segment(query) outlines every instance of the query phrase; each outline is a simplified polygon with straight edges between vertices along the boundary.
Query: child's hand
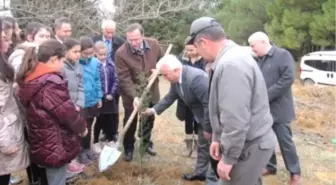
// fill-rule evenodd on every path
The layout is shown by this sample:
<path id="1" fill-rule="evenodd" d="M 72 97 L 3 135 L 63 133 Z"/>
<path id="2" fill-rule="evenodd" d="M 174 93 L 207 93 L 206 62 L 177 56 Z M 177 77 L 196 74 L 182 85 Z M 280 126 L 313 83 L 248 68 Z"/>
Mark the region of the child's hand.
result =
<path id="1" fill-rule="evenodd" d="M 99 101 L 97 105 L 98 108 L 101 108 L 102 106 L 102 101 Z"/>
<path id="2" fill-rule="evenodd" d="M 88 135 L 88 129 L 86 127 L 86 130 L 82 133 L 78 135 L 83 138 L 86 137 L 87 133 Z"/>
<path id="3" fill-rule="evenodd" d="M 78 106 L 74 107 L 76 108 L 76 111 L 80 112 L 80 107 Z"/>
<path id="4" fill-rule="evenodd" d="M 113 99 L 113 96 L 109 94 L 107 96 L 106 94 L 106 99 L 110 101 L 114 100 Z"/>

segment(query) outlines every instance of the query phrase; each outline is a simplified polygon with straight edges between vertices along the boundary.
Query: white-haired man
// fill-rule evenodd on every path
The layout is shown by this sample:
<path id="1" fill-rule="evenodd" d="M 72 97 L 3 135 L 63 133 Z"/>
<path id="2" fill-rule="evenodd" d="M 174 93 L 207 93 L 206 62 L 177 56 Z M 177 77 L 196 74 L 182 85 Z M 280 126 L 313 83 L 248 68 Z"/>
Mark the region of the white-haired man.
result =
<path id="1" fill-rule="evenodd" d="M 115 54 L 118 49 L 124 44 L 125 40 L 120 36 L 116 35 L 116 24 L 113 20 L 107 19 L 102 21 L 101 27 L 102 29 L 102 34 L 98 35 L 97 35 L 92 38 L 94 42 L 101 41 L 103 41 L 106 45 L 108 50 L 107 53 L 107 57 L 108 61 L 113 63 L 114 65 L 115 63 Z M 117 114 L 116 112 L 113 116 L 114 123 L 113 124 L 113 130 L 112 132 L 114 136 L 113 135 L 115 141 L 117 140 L 119 121 L 119 114 L 117 109 Z M 117 105 L 119 105 L 119 94 L 118 94 L 114 97 L 113 97 Z M 108 123 L 111 124 L 113 123 Z"/>
<path id="2" fill-rule="evenodd" d="M 270 108 L 273 118 L 273 129 L 276 134 L 284 161 L 285 165 L 291 176 L 290 184 L 295 185 L 299 184 L 300 178 L 300 164 L 295 145 L 292 139 L 292 134 L 290 124 L 294 119 L 295 115 L 292 92 L 291 87 L 295 78 L 295 63 L 291 54 L 286 50 L 270 44 L 269 38 L 264 32 L 256 32 L 249 37 L 248 41 L 254 53 L 256 53 L 258 57 L 258 64 L 264 76 L 266 83 Z M 277 162 L 275 152 L 269 162 L 266 168 L 263 172 L 263 175 L 276 175 L 276 166 Z"/>
<path id="3" fill-rule="evenodd" d="M 182 64 L 175 55 L 166 55 L 158 62 L 156 68 L 167 80 L 171 82 L 171 87 L 169 93 L 161 100 L 151 108 L 142 113 L 143 115 L 150 116 L 155 114 L 159 115 L 172 105 L 176 100 L 180 99 L 190 108 L 194 115 L 197 122 L 201 124 L 198 128 L 198 134 L 199 140 L 197 148 L 197 161 L 195 170 L 191 173 L 185 174 L 181 177 L 185 180 L 191 181 L 198 180 L 207 180 L 207 185 L 213 184 L 213 185 L 217 183 L 217 179 L 215 174 L 210 167 L 209 162 L 210 157 L 209 152 L 210 142 L 212 129 L 210 124 L 208 110 L 208 93 L 209 81 L 207 73 L 202 70 Z M 209 173 L 206 172 L 210 169 Z"/>
<path id="4" fill-rule="evenodd" d="M 211 63 L 210 76 L 209 109 L 209 115 L 212 128 L 212 143 L 210 147 L 210 154 L 214 159 L 218 161 L 217 170 L 219 177 L 220 175 L 219 185 L 251 185 L 262 184 L 261 178 L 262 170 L 266 165 L 274 150 L 276 142 L 276 138 L 272 128 L 272 117 L 270 113 L 265 82 L 258 66 L 252 57 L 250 52 L 228 39 L 221 24 L 213 18 L 209 17 L 202 17 L 193 21 L 190 28 L 189 39 L 188 43 L 194 44 L 198 52 L 207 62 Z"/>

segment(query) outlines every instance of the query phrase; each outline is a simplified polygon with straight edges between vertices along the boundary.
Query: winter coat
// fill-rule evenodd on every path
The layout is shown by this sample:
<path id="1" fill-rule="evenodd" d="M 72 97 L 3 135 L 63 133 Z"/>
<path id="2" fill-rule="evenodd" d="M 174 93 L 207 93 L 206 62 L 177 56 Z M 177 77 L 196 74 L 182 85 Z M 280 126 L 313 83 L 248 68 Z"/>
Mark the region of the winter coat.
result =
<path id="1" fill-rule="evenodd" d="M 0 176 L 3 175 L 9 174 L 23 170 L 30 164 L 28 144 L 24 136 L 24 127 L 23 118 L 17 104 L 16 100 L 14 96 L 13 83 L 7 83 L 1 80 L 0 81 Z M 17 147 L 18 151 L 12 155 L 3 154 L 9 149 L 13 147 Z"/>
<path id="2" fill-rule="evenodd" d="M 118 105 L 117 105 L 115 100 L 110 101 L 106 99 L 107 94 L 108 95 L 112 95 L 114 97 L 118 94 L 119 90 L 119 87 L 117 75 L 115 70 L 115 66 L 112 62 L 108 60 L 105 64 L 101 63 L 100 64 L 100 73 L 101 85 L 103 94 L 103 98 L 102 101 L 103 105 L 100 111 L 101 114 L 118 113 Z"/>
<path id="3" fill-rule="evenodd" d="M 80 63 L 82 67 L 83 73 L 83 79 L 84 89 L 85 101 L 84 108 L 96 106 L 95 105 L 102 99 L 103 95 L 101 89 L 101 84 L 99 66 L 99 62 L 97 58 L 93 57 L 92 57 L 88 60 L 86 60 L 80 59 Z"/>
<path id="4" fill-rule="evenodd" d="M 44 63 L 39 63 L 33 72 L 26 77 L 24 84 L 18 89 L 18 96 L 22 105 L 26 108 L 26 113 L 28 129 L 28 137 L 30 148 L 31 159 L 33 163 L 43 166 L 50 167 L 59 167 L 68 163 L 78 155 L 80 151 L 80 139 L 78 135 L 86 130 L 86 125 L 85 121 L 76 110 L 74 105 L 70 98 L 67 86 L 67 83 L 63 78 L 61 74 L 56 72 L 49 68 Z"/>
<path id="5" fill-rule="evenodd" d="M 63 75 L 65 80 L 67 80 L 68 84 L 68 88 L 71 100 L 73 101 L 75 105 L 81 107 L 79 108 L 84 108 L 84 93 L 83 80 L 82 73 L 83 73 L 81 65 L 77 62 L 65 61 L 64 63 L 64 67 L 62 71 L 62 75 Z"/>
<path id="6" fill-rule="evenodd" d="M 8 61 L 13 67 L 16 73 L 17 73 L 18 70 L 22 62 L 23 57 L 25 53 L 25 51 L 24 49 L 28 47 L 36 47 L 36 44 L 31 42 L 25 42 L 16 47 L 16 48 L 13 53 L 9 56 Z"/>

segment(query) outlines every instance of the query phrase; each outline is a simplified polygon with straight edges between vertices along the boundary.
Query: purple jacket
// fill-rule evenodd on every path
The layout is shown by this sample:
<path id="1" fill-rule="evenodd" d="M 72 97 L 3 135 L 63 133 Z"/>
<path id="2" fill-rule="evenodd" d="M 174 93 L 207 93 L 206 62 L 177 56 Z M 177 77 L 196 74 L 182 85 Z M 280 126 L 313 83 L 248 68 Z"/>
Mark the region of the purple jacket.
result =
<path id="1" fill-rule="evenodd" d="M 102 90 L 104 97 L 109 94 L 113 95 L 114 97 L 119 91 L 119 84 L 115 68 L 114 64 L 110 61 L 107 61 L 105 66 L 104 65 L 100 63 L 100 74 L 101 84 Z M 105 71 L 104 70 L 105 67 Z M 106 78 L 105 76 L 106 74 Z"/>
<path id="2" fill-rule="evenodd" d="M 108 60 L 105 65 L 100 63 L 99 67 L 100 73 L 101 84 L 103 95 L 103 100 L 102 98 L 103 105 L 101 109 L 100 110 L 100 114 L 118 113 L 118 106 L 116 101 L 115 100 L 111 101 L 106 100 L 106 95 L 110 94 L 111 95 L 115 98 L 115 97 L 119 92 L 119 82 L 117 76 L 117 75 L 114 64 L 109 60 Z"/>

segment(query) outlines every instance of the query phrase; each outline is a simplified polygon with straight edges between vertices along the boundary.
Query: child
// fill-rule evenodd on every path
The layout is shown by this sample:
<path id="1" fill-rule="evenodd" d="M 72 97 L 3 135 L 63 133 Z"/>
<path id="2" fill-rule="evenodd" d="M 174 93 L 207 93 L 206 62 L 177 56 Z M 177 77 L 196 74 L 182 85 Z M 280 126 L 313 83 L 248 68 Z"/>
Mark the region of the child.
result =
<path id="1" fill-rule="evenodd" d="M 68 81 L 68 88 L 71 100 L 72 100 L 75 105 L 77 111 L 80 112 L 84 107 L 84 91 L 82 75 L 82 68 L 80 64 L 79 65 L 80 53 L 80 42 L 74 39 L 71 38 L 66 40 L 62 43 L 65 45 L 67 50 L 66 55 L 66 59 L 64 63 L 64 67 L 62 71 L 64 78 L 64 79 Z M 74 159 L 68 166 L 68 178 L 70 178 L 82 172 L 85 165 L 79 164 Z"/>
<path id="2" fill-rule="evenodd" d="M 94 51 L 94 44 L 91 38 L 87 37 L 83 37 L 80 39 L 81 49 L 81 56 L 80 63 L 82 67 L 83 71 L 84 93 L 84 98 L 85 100 L 83 112 L 85 118 L 88 126 L 88 134 L 83 140 L 83 152 L 79 155 L 78 159 L 80 163 L 89 165 L 92 161 L 97 159 L 97 154 L 90 150 L 91 132 L 91 127 L 95 117 L 97 118 L 99 115 L 99 109 L 102 105 L 102 96 L 100 76 L 99 69 L 99 62 L 97 58 L 93 57 Z"/>
<path id="3" fill-rule="evenodd" d="M 100 130 L 103 130 L 104 133 L 108 142 L 116 141 L 117 127 L 114 118 L 115 115 L 118 111 L 118 106 L 112 97 L 115 97 L 118 92 L 118 78 L 117 78 L 114 64 L 109 60 L 107 60 L 107 48 L 104 42 L 98 41 L 95 45 L 95 52 L 96 56 L 100 63 L 100 73 L 102 88 L 103 96 L 102 100 L 103 104 L 100 110 L 100 115 L 98 118 L 95 129 L 95 139 L 94 137 L 95 142 L 98 142 Z"/>
<path id="4" fill-rule="evenodd" d="M 52 39 L 42 43 L 38 48 L 32 47 L 27 48 L 18 72 L 16 80 L 19 86 L 18 96 L 22 104 L 26 109 L 28 133 L 28 139 L 30 146 L 30 154 L 32 162 L 46 168 L 47 180 L 49 185 L 66 185 L 66 176 L 67 164 L 79 154 L 80 150 L 80 141 L 78 136 L 84 137 L 87 133 L 85 121 L 77 111 L 69 96 L 67 87 L 67 83 L 63 78 L 60 72 L 63 67 L 63 62 L 65 54 L 65 47 L 56 40 Z"/>

